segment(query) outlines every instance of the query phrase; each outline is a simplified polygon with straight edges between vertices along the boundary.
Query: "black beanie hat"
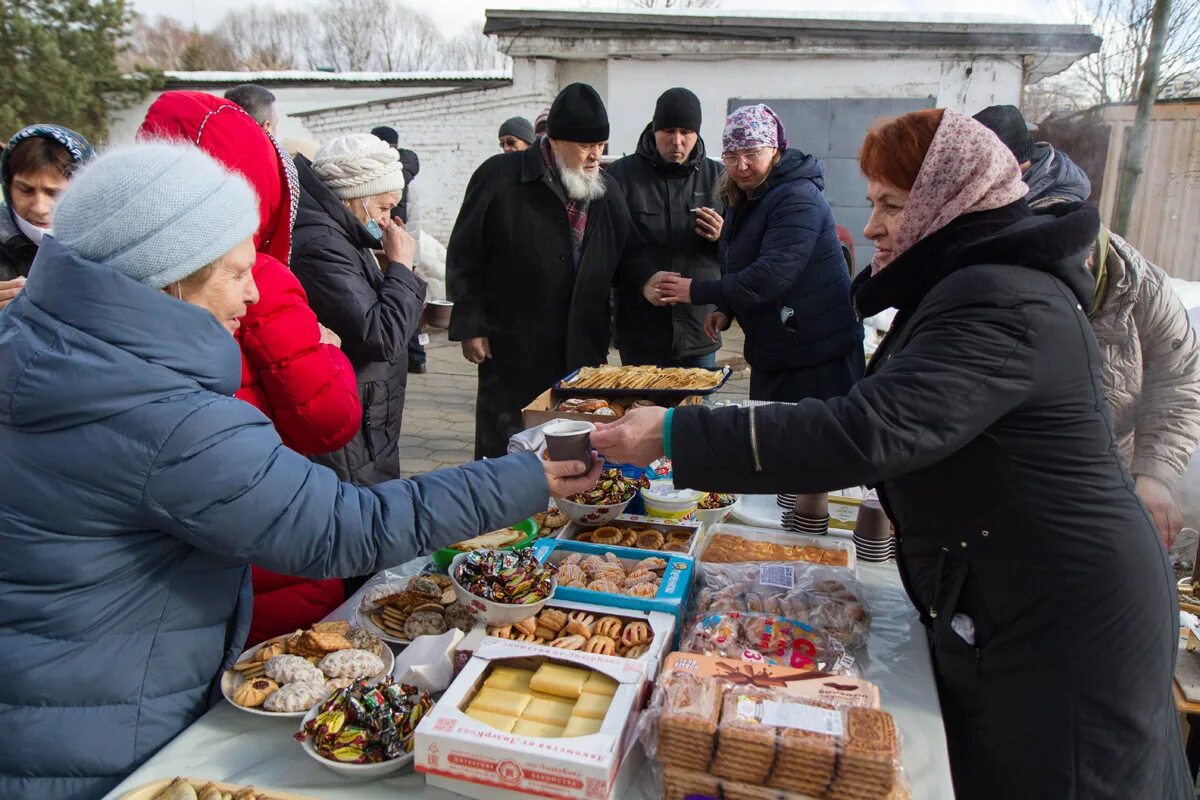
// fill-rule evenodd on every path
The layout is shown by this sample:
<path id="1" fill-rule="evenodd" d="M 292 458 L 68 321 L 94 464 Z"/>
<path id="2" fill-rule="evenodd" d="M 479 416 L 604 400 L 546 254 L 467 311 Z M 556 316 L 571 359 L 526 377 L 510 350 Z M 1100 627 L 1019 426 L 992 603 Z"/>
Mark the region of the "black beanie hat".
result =
<path id="1" fill-rule="evenodd" d="M 498 134 L 498 138 L 506 135 L 510 135 L 528 144 L 533 144 L 535 139 L 533 125 L 526 119 L 519 116 L 514 116 L 504 121 L 499 128 Z"/>
<path id="2" fill-rule="evenodd" d="M 398 134 L 393 128 L 386 126 L 379 126 L 371 129 L 371 134 L 382 140 L 393 148 L 397 147 L 399 139 Z"/>
<path id="3" fill-rule="evenodd" d="M 1022 113 L 1014 105 L 993 105 L 975 114 L 974 119 L 993 131 L 1002 142 L 1013 153 L 1019 165 L 1032 160 L 1035 144 Z"/>
<path id="4" fill-rule="evenodd" d="M 699 132 L 702 119 L 700 99 L 687 88 L 677 87 L 666 90 L 658 99 L 653 118 L 653 131 L 676 128 Z"/>
<path id="5" fill-rule="evenodd" d="M 609 138 L 610 128 L 606 109 L 602 100 L 594 88 L 584 83 L 573 83 L 564 88 L 553 102 L 550 112 L 548 134 L 553 139 L 584 143 L 606 142 Z"/>

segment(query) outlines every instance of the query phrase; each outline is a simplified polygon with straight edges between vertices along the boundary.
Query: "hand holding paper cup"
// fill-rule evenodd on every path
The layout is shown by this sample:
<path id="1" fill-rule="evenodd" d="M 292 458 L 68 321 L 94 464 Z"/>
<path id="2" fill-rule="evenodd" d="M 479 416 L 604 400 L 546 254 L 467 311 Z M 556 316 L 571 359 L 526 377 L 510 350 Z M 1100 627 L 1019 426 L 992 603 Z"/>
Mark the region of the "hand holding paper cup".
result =
<path id="1" fill-rule="evenodd" d="M 580 461 L 591 467 L 592 463 L 592 450 L 590 444 L 590 436 L 596 429 L 595 424 L 584 421 L 565 420 L 547 424 L 542 430 L 550 460 L 559 461 Z"/>

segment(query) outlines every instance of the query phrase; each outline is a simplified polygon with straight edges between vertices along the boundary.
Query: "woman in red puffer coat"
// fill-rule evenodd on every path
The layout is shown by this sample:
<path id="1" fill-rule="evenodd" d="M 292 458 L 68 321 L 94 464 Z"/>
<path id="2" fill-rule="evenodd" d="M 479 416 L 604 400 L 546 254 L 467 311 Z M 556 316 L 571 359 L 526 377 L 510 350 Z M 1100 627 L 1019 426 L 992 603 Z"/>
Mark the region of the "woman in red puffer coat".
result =
<path id="1" fill-rule="evenodd" d="M 301 286 L 289 268 L 291 236 L 299 195 L 294 166 L 283 150 L 240 107 L 226 100 L 200 92 L 176 91 L 164 93 L 150 108 L 138 134 L 142 138 L 183 139 L 193 143 L 225 165 L 243 174 L 257 191 L 260 202 L 260 224 L 254 239 L 259 253 L 253 273 L 261 299 L 250 308 L 235 336 L 242 351 L 242 383 L 236 396 L 260 409 L 273 422 L 284 444 L 306 456 L 330 452 L 342 447 L 357 433 L 362 417 L 354 371 L 334 334 L 320 326 Z M 342 580 L 315 580 L 281 575 L 253 566 L 254 614 L 247 646 L 320 620 L 345 600 Z"/>

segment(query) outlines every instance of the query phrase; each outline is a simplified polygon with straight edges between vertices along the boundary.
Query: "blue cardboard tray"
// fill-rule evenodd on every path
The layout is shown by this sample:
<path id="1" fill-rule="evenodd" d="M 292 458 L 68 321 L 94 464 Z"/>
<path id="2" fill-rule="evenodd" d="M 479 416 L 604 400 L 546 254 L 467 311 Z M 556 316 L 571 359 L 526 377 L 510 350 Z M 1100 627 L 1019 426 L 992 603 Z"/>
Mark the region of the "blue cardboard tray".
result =
<path id="1" fill-rule="evenodd" d="M 658 593 L 654 598 L 641 598 L 558 585 L 554 594 L 554 598 L 611 607 L 645 611 L 658 611 L 681 616 L 686 607 L 694 571 L 693 558 L 672 553 L 667 559 L 667 564 Z M 530 547 L 540 562 L 558 563 L 568 554 L 577 552 L 585 555 L 603 555 L 610 552 L 629 566 L 650 557 L 659 557 L 663 555 L 633 548 L 610 547 L 571 540 L 540 539 Z"/>

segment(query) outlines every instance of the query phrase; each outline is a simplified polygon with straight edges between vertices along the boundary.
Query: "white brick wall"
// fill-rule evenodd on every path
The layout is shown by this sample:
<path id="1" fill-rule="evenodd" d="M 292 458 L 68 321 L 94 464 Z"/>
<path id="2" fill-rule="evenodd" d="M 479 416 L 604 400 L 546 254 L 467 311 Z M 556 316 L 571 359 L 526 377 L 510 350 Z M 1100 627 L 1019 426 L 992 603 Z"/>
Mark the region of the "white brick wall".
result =
<path id="1" fill-rule="evenodd" d="M 321 141 L 343 133 L 368 132 L 377 125 L 387 125 L 397 129 L 401 146 L 414 150 L 420 156 L 421 170 L 415 181 L 421 192 L 423 229 L 446 244 L 456 218 L 466 186 L 475 169 L 487 158 L 499 152 L 497 132 L 500 124 L 510 116 L 521 115 L 533 122 L 539 112 L 550 104 L 558 90 L 555 63 L 550 61 L 519 60 L 513 67 L 513 84 L 507 87 L 459 92 L 332 111 L 304 118 L 305 126 Z"/>

